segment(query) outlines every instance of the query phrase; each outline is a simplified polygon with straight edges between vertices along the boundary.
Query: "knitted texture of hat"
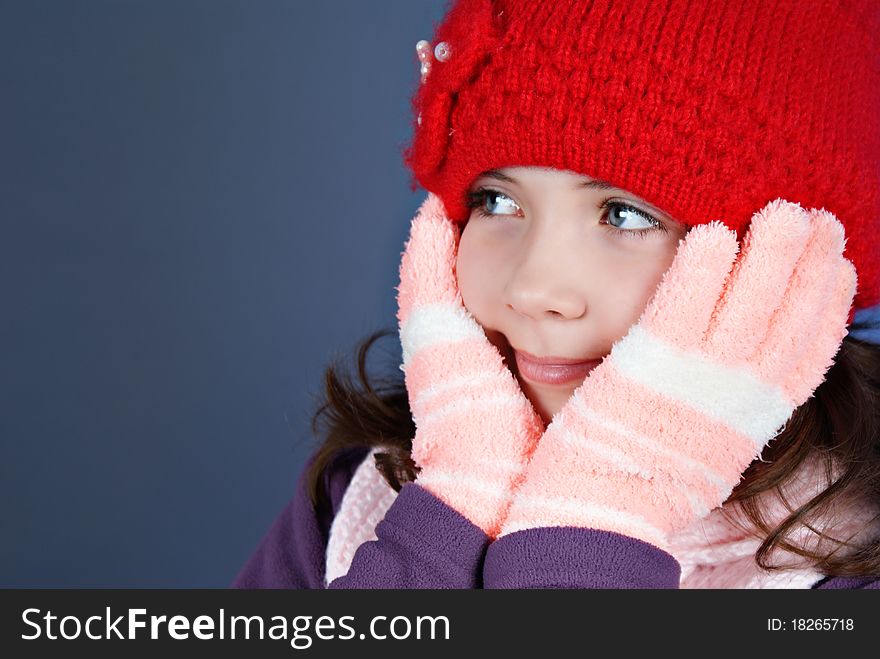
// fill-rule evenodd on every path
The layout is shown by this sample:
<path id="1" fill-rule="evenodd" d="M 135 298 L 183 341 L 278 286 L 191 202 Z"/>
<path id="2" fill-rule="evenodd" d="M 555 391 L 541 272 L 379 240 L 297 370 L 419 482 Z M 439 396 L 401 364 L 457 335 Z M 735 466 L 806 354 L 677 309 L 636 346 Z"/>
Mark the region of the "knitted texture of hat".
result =
<path id="1" fill-rule="evenodd" d="M 855 264 L 859 279 L 854 309 L 880 303 L 880 3 L 875 0 L 732 0 L 728 2 L 625 0 L 457 0 L 436 29 L 433 43 L 447 42 L 449 56 L 431 62 L 430 71 L 413 98 L 413 139 L 404 156 L 417 184 L 440 196 L 452 220 L 463 221 L 469 216 L 465 193 L 483 171 L 512 166 L 537 166 L 568 170 L 603 180 L 648 201 L 688 226 L 719 220 L 743 237 L 753 214 L 776 197 L 833 213 L 846 228 L 847 246 L 843 255 Z"/>

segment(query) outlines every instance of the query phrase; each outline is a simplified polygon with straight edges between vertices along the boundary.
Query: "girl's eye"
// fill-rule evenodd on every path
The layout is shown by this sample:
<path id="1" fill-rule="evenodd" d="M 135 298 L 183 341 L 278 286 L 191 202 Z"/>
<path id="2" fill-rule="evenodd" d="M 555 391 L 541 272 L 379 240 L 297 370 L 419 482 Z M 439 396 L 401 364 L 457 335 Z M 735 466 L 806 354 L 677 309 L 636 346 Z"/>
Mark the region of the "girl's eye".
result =
<path id="1" fill-rule="evenodd" d="M 651 215 L 629 205 L 607 200 L 599 207 L 607 210 L 601 223 L 614 233 L 631 237 L 645 238 L 651 232 L 655 231 L 668 232 L 667 227 Z M 642 227 L 632 227 L 633 222 L 642 222 Z"/>
<path id="2" fill-rule="evenodd" d="M 468 193 L 468 207 L 484 217 L 513 214 L 520 208 L 510 197 L 498 191 L 484 188 Z"/>
<path id="3" fill-rule="evenodd" d="M 606 229 L 618 235 L 626 237 L 636 237 L 643 238 L 653 231 L 669 232 L 666 226 L 652 216 L 632 206 L 607 199 L 599 207 L 605 211 L 600 222 Z M 468 193 L 467 205 L 472 211 L 483 217 L 496 217 L 515 214 L 522 209 L 508 196 L 498 191 L 487 188 L 481 188 Z"/>

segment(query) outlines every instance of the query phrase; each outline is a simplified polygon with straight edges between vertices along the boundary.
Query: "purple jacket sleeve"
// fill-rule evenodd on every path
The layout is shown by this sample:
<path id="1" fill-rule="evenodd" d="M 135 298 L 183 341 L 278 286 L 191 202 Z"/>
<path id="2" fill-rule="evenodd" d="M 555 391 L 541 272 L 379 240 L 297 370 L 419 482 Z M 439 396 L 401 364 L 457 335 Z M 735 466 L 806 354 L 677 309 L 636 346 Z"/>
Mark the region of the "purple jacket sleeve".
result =
<path id="1" fill-rule="evenodd" d="M 679 588 L 680 566 L 672 556 L 656 547 L 640 540 L 609 531 L 568 527 L 553 527 L 523 530 L 502 537 L 490 545 L 486 555 L 484 570 L 484 587 L 497 589 L 564 588 L 570 589 Z"/>
<path id="2" fill-rule="evenodd" d="M 328 587 L 341 589 L 420 588 L 480 588 L 482 563 L 489 538 L 467 519 L 419 486 L 406 483 L 376 529 L 377 540 L 362 544 L 355 553 L 349 572 L 333 581 Z M 331 525 L 354 471 L 367 454 L 366 450 L 359 449 L 342 455 L 329 464 L 323 476 L 331 496 L 332 509 L 328 514 L 318 515 L 306 492 L 305 474 L 315 458 L 308 459 L 299 478 L 294 495 L 233 582 L 232 588 L 323 588 L 327 542 Z"/>
<path id="3" fill-rule="evenodd" d="M 356 551 L 348 574 L 336 579 L 330 584 L 329 588 L 462 589 L 481 588 L 481 574 L 483 559 L 489 540 L 484 532 L 456 511 L 416 484 L 406 483 L 376 528 L 377 541 L 363 543 Z"/>
<path id="4" fill-rule="evenodd" d="M 880 590 L 880 576 L 875 577 L 826 577 L 813 586 L 814 589 L 875 589 Z"/>
<path id="5" fill-rule="evenodd" d="M 680 566 L 671 555 L 648 543 L 613 532 L 566 527 L 523 530 L 503 537 L 491 544 L 487 550 L 484 567 L 484 588 L 580 588 L 584 589 L 609 588 L 615 589 L 638 588 L 679 588 Z M 880 589 L 880 576 L 874 577 L 827 577 L 817 582 L 812 588 L 825 589 Z"/>

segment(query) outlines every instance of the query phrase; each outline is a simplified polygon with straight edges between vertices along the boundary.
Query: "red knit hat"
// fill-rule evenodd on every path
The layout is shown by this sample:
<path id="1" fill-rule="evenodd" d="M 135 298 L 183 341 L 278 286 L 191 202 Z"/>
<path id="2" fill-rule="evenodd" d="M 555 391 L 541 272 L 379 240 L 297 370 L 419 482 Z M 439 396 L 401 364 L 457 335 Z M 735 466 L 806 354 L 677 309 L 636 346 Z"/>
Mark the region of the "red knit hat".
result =
<path id="1" fill-rule="evenodd" d="M 857 266 L 858 284 L 854 310 L 880 303 L 878 240 L 880 229 L 880 2 L 876 0 L 743 0 L 728 2 L 623 0 L 457 0 L 439 26 L 429 48 L 421 44 L 424 79 L 414 97 L 414 138 L 404 157 L 417 183 L 441 197 L 452 220 L 463 221 L 469 216 L 465 194 L 477 176 L 486 170 L 511 166 L 538 166 L 569 170 L 602 179 L 643 198 L 689 226 L 720 220 L 742 237 L 754 213 L 779 196 L 807 208 L 826 208 L 845 225 L 847 240 L 845 255 Z"/>

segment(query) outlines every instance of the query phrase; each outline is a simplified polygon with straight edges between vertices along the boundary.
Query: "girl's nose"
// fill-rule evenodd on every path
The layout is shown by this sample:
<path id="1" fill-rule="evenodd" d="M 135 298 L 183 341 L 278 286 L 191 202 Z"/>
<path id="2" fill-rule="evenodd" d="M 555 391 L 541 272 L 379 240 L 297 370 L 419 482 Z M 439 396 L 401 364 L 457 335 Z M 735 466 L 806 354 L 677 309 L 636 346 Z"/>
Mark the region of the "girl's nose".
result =
<path id="1" fill-rule="evenodd" d="M 507 306 L 522 315 L 535 320 L 549 319 L 560 320 L 566 319 L 573 320 L 580 318 L 586 313 L 587 305 L 583 286 L 574 281 L 576 275 L 560 261 L 554 263 L 552 259 L 543 259 L 529 258 L 513 271 L 504 292 Z"/>
<path id="2" fill-rule="evenodd" d="M 516 293 L 510 296 L 509 307 L 518 313 L 534 320 L 539 320 L 544 318 L 565 319 L 577 319 L 583 316 L 585 312 L 583 301 L 570 294 L 558 293 L 547 290 L 545 286 L 540 290 L 536 289 L 530 290 L 518 289 Z"/>

